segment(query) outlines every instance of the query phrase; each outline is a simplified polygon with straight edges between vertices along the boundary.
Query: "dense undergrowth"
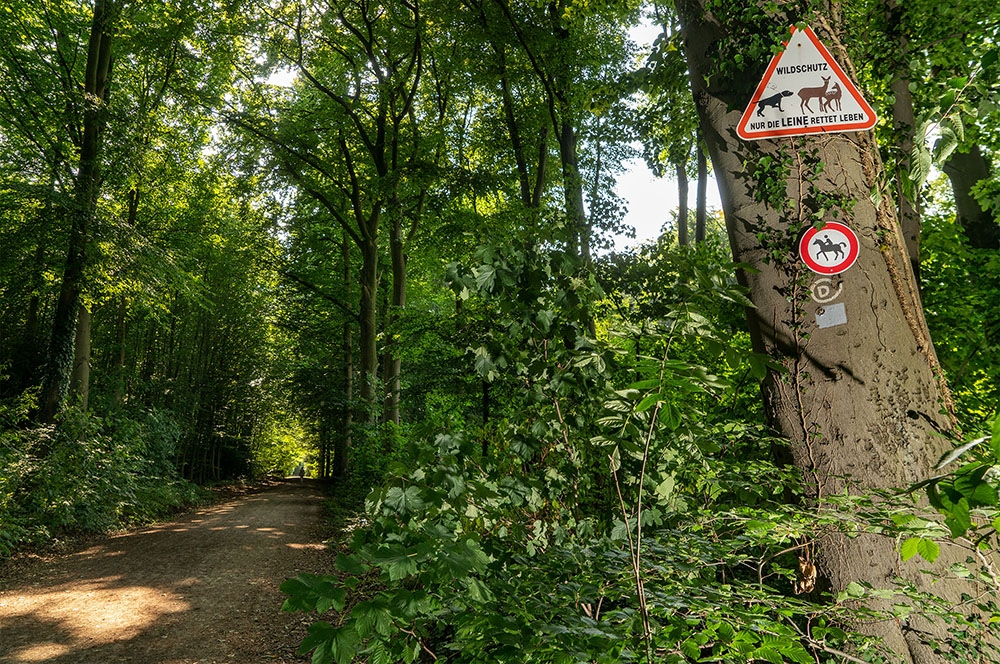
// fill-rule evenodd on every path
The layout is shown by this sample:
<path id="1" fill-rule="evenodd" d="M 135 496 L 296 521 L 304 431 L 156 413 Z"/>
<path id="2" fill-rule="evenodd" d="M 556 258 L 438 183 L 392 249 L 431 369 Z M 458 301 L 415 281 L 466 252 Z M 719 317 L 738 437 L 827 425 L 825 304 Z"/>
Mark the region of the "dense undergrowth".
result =
<path id="1" fill-rule="evenodd" d="M 770 364 L 752 352 L 741 328 L 740 307 L 747 303 L 716 247 L 691 251 L 658 245 L 632 257 L 613 257 L 600 284 L 566 256 L 525 247 L 483 248 L 472 266 L 452 265 L 449 278 L 469 317 L 478 316 L 468 354 L 491 389 L 509 397 L 503 415 L 490 427 L 470 421 L 439 422 L 436 432 L 416 427 L 366 502 L 366 527 L 355 530 L 332 575 L 301 575 L 284 583 L 287 609 L 324 613 L 300 648 L 316 662 L 683 662 L 786 662 L 895 661 L 896 656 L 863 632 L 865 623 L 919 616 L 943 626 L 949 637 L 937 643 L 943 662 L 998 656 L 983 639 L 996 626 L 970 620 L 962 608 L 940 602 L 901 580 L 887 589 L 854 582 L 835 597 L 818 582 L 811 554 L 828 537 L 894 537 L 904 559 L 935 561 L 943 545 L 958 547 L 965 560 L 940 573 L 967 585 L 967 602 L 989 615 L 1000 610 L 982 591 L 999 585 L 985 552 L 996 544 L 996 492 L 987 470 L 1000 462 L 1000 431 L 964 450 L 966 465 L 939 478 L 930 492 L 943 523 L 910 492 L 830 496 L 817 506 L 806 500 L 808 479 L 782 463 L 785 448 L 760 422 L 753 386 Z M 592 311 L 599 311 L 596 339 L 586 333 Z M 633 277 L 652 263 L 651 284 Z"/>
<path id="2" fill-rule="evenodd" d="M 37 546 L 67 536 L 105 532 L 153 520 L 204 499 L 206 492 L 176 474 L 173 457 L 180 430 L 162 413 L 150 412 L 139 418 L 101 418 L 70 410 L 57 426 L 22 427 L 33 402 L 28 398 L 19 402 L 3 404 L 0 413 L 6 425 L 0 435 L 0 560 L 27 546 Z"/>

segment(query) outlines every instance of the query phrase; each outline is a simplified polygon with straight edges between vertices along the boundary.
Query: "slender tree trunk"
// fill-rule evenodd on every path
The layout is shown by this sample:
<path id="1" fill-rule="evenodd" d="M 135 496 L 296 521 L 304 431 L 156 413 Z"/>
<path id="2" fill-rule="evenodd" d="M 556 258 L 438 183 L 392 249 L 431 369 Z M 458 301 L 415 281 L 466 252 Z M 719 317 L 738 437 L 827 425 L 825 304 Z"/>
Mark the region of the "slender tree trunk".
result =
<path id="1" fill-rule="evenodd" d="M 583 195 L 583 182 L 579 170 L 577 148 L 577 134 L 571 121 L 564 119 L 560 125 L 559 142 L 562 167 L 564 202 L 568 222 L 571 228 L 571 236 L 569 250 L 571 254 L 583 258 L 589 265 L 590 257 L 590 235 L 584 210 Z"/>
<path id="2" fill-rule="evenodd" d="M 87 98 L 75 191 L 75 204 L 65 267 L 52 328 L 40 401 L 40 420 L 50 424 L 62 407 L 72 367 L 76 322 L 84 268 L 86 263 L 86 251 L 96 207 L 100 177 L 99 167 L 101 135 L 106 124 L 107 83 L 111 66 L 111 8 L 109 0 L 95 0 L 85 73 L 84 92 Z"/>
<path id="3" fill-rule="evenodd" d="M 706 0 L 676 0 L 686 28 L 685 40 L 695 101 L 719 183 L 734 259 L 757 268 L 760 272 L 738 274 L 756 308 L 749 313 L 753 346 L 783 364 L 788 373 L 770 375 L 761 389 L 770 423 L 789 440 L 795 463 L 820 497 L 845 491 L 844 476 L 852 477 L 855 489 L 901 487 L 928 477 L 941 453 L 951 446 L 940 433 L 950 430 L 953 420 L 940 412 L 950 401 L 921 310 L 917 288 L 892 204 L 885 196 L 877 207 L 869 196 L 883 175 L 878 151 L 870 132 L 750 142 L 738 140 L 734 129 L 752 91 L 750 71 L 732 73 L 729 80 L 714 67 L 713 52 L 740 52 L 739 38 L 726 31 L 733 21 L 706 10 Z M 901 563 L 892 539 L 870 534 L 852 538 L 833 534 L 818 545 L 820 575 L 837 593 L 852 581 L 865 581 L 880 589 L 890 587 L 897 575 L 948 601 L 961 601 L 958 592 L 944 580 L 932 586 L 916 562 Z M 816 221 L 808 202 L 818 193 L 847 196 L 837 217 L 859 235 L 860 251 L 854 267 L 831 278 L 810 273 L 796 256 L 798 236 Z M 886 648 L 906 661 L 920 664 L 941 661 L 922 637 L 942 637 L 941 629 L 916 616 L 905 623 L 890 620 L 853 626 L 882 638 Z M 791 172 L 784 180 L 786 199 L 771 204 L 755 200 L 745 179 L 745 165 L 764 158 L 790 159 Z M 820 21 L 813 26 L 847 72 L 854 72 L 845 51 Z M 821 304 L 812 300 L 808 286 L 827 278 L 839 297 Z M 839 311 L 844 323 L 820 328 L 818 314 L 830 315 Z M 953 550 L 938 558 L 945 568 L 957 559 Z M 820 168 L 837 168 L 836 173 L 810 179 Z M 873 602 L 874 607 L 888 609 L 888 602 Z"/>
<path id="4" fill-rule="evenodd" d="M 109 374 L 115 382 L 113 394 L 113 402 L 117 407 L 123 403 L 126 383 L 125 369 L 126 349 L 126 340 L 128 329 L 127 302 L 123 294 L 119 299 L 119 303 L 115 326 L 115 345 L 112 363 L 110 367 Z"/>
<path id="5" fill-rule="evenodd" d="M 988 162 L 977 145 L 973 145 L 967 152 L 954 152 L 946 162 L 943 169 L 950 179 L 956 204 L 956 221 L 965 233 L 971 247 L 985 249 L 1000 249 L 1000 226 L 990 213 L 982 209 L 971 192 L 973 186 L 991 176 Z"/>
<path id="6" fill-rule="evenodd" d="M 707 156 L 703 144 L 704 142 L 699 131 L 697 143 L 697 161 L 698 175 L 696 199 L 696 222 L 695 237 L 696 243 L 700 244 L 704 242 L 706 238 L 707 206 L 707 180 L 708 176 L 707 161 Z"/>
<path id="7" fill-rule="evenodd" d="M 336 438 L 334 453 L 332 475 L 337 478 L 342 478 L 346 475 L 349 465 L 349 456 L 352 443 L 352 431 L 354 416 L 353 390 L 354 374 L 352 327 L 350 318 L 344 320 L 342 335 L 342 350 L 344 357 L 344 406 L 342 414 L 342 430 Z M 344 301 L 350 306 L 352 295 L 351 243 L 348 236 L 345 232 L 341 244 L 342 274 L 344 286 Z"/>
<path id="8" fill-rule="evenodd" d="M 406 266 L 407 258 L 404 252 L 405 245 L 402 228 L 402 216 L 398 206 L 394 204 L 390 250 L 392 270 L 392 298 L 386 318 L 387 328 L 391 337 L 387 342 L 385 374 L 386 397 L 384 419 L 399 425 L 401 357 L 400 359 L 395 327 L 406 304 Z"/>
<path id="9" fill-rule="evenodd" d="M 920 277 L 920 264 L 919 249 L 921 226 L 921 214 L 909 177 L 916 125 L 912 97 L 909 87 L 910 81 L 908 65 L 909 58 L 902 55 L 907 53 L 908 41 L 903 20 L 904 9 L 894 0 L 886 0 L 886 10 L 890 36 L 895 40 L 899 53 L 889 86 L 895 98 L 892 106 L 893 126 L 898 142 L 898 151 L 896 155 L 896 195 L 903 237 L 912 269 L 919 285 Z"/>
<path id="10" fill-rule="evenodd" d="M 689 246 L 688 227 L 688 201 L 689 185 L 686 170 L 686 159 L 676 164 L 675 170 L 678 183 L 678 189 L 679 203 L 677 220 L 678 228 L 678 242 L 680 246 Z"/>
<path id="11" fill-rule="evenodd" d="M 74 359 L 70 383 L 70 392 L 77 398 L 79 407 L 84 411 L 88 411 L 89 399 L 89 388 L 91 353 L 91 313 L 86 305 L 81 304 L 78 308 L 75 342 Z"/>
<path id="12" fill-rule="evenodd" d="M 361 386 L 360 395 L 362 408 L 367 412 L 366 419 L 371 421 L 375 414 L 375 386 L 377 379 L 378 362 L 377 351 L 377 261 L 377 244 L 372 233 L 373 239 L 362 244 L 362 260 L 360 286 L 360 370 Z"/>

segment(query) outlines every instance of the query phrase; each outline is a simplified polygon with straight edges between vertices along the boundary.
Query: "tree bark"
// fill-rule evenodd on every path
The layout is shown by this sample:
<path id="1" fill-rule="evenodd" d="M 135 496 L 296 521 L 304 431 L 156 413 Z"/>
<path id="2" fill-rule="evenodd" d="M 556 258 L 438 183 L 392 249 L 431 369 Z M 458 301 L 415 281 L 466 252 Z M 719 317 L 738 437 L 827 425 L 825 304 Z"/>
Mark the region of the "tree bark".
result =
<path id="1" fill-rule="evenodd" d="M 395 338 L 396 334 L 394 327 L 406 303 L 406 282 L 407 274 L 405 248 L 402 226 L 401 210 L 396 209 L 393 213 L 392 233 L 390 239 L 390 253 L 392 269 L 392 298 L 385 322 L 390 335 L 386 345 L 385 387 L 386 393 L 384 420 L 399 424 L 401 359 L 399 355 L 398 342 Z"/>
<path id="2" fill-rule="evenodd" d="M 973 186 L 991 176 L 988 162 L 977 145 L 973 145 L 967 152 L 954 152 L 946 162 L 943 169 L 951 181 L 956 207 L 956 221 L 965 233 L 971 247 L 983 249 L 1000 249 L 1000 226 L 990 213 L 982 209 L 971 192 Z"/>
<path id="3" fill-rule="evenodd" d="M 365 419 L 371 422 L 376 413 L 375 392 L 378 365 L 377 348 L 377 289 L 378 285 L 377 272 L 377 244 L 373 241 L 363 243 L 360 288 L 360 364 L 361 384 L 360 397 L 362 402 L 361 406 L 367 413 Z"/>
<path id="4" fill-rule="evenodd" d="M 894 39 L 898 48 L 890 86 L 895 99 L 892 105 L 893 127 L 898 143 L 895 162 L 896 182 L 896 195 L 902 232 L 912 269 L 919 285 L 920 277 L 919 245 L 922 221 L 919 206 L 913 194 L 913 186 L 908 182 L 911 165 L 911 156 L 914 145 L 916 124 L 912 96 L 909 89 L 910 79 L 907 58 L 902 56 L 908 51 L 908 41 L 903 23 L 903 9 L 893 0 L 887 0 L 886 7 L 890 37 Z"/>
<path id="5" fill-rule="evenodd" d="M 72 214 L 72 224 L 66 262 L 51 333 L 40 401 L 40 420 L 50 424 L 63 406 L 73 361 L 76 321 L 86 258 L 86 252 L 97 202 L 100 179 L 100 139 L 106 124 L 107 83 L 111 67 L 111 8 L 109 0 L 95 0 L 84 81 L 85 107 L 78 171 L 75 186 L 75 209 Z"/>
<path id="6" fill-rule="evenodd" d="M 702 139 L 699 131 L 697 143 L 697 161 L 698 175 L 696 199 L 696 222 L 695 237 L 696 243 L 700 244 L 704 242 L 706 238 L 707 206 L 707 158 Z"/>
<path id="7" fill-rule="evenodd" d="M 342 349 L 344 357 L 344 406 L 342 416 L 342 432 L 336 439 L 335 444 L 332 473 L 334 477 L 343 478 L 347 473 L 349 466 L 349 456 L 352 443 L 352 429 L 354 417 L 353 388 L 354 372 L 352 328 L 352 323 L 349 318 L 344 321 L 342 337 Z M 344 233 L 341 245 L 341 250 L 344 290 L 344 301 L 350 305 L 352 276 L 351 263 L 351 243 L 348 235 Z"/>
<path id="8" fill-rule="evenodd" d="M 89 389 L 91 354 L 91 313 L 86 305 L 82 304 L 78 308 L 73 365 L 70 383 L 70 393 L 77 399 L 77 404 L 83 412 L 87 412 L 89 404 Z"/>
<path id="9" fill-rule="evenodd" d="M 688 199 L 689 187 L 686 169 L 686 160 L 676 163 L 675 170 L 678 182 L 678 190 L 679 202 L 677 220 L 677 224 L 678 242 L 680 246 L 688 246 L 689 242 L 687 216 L 688 218 Z"/>
<path id="10" fill-rule="evenodd" d="M 589 265 L 590 257 L 590 244 L 589 229 L 584 211 L 583 194 L 583 182 L 579 169 L 577 149 L 577 136 L 574 125 L 568 119 L 562 119 L 559 128 L 559 144 L 562 167 L 564 202 L 567 218 L 571 231 L 571 238 L 569 242 L 569 251 L 572 255 L 580 257 Z"/>
<path id="11" fill-rule="evenodd" d="M 953 419 L 940 411 L 951 403 L 920 307 L 917 288 L 891 200 L 885 195 L 876 207 L 869 194 L 881 179 L 882 167 L 873 136 L 867 132 L 749 142 L 738 140 L 735 129 L 752 89 L 719 74 L 712 59 L 720 46 L 739 53 L 738 36 L 728 31 L 735 23 L 707 12 L 705 0 L 676 0 L 686 28 L 685 40 L 695 101 L 722 196 L 725 217 L 735 261 L 750 264 L 760 272 L 738 274 L 756 308 L 748 313 L 754 348 L 782 363 L 788 373 L 769 375 L 762 388 L 766 411 L 772 425 L 789 441 L 794 462 L 813 485 L 814 498 L 845 491 L 844 476 L 852 477 L 852 491 L 903 486 L 927 478 L 949 443 L 940 433 L 950 430 Z M 892 539 L 874 535 L 849 538 L 832 534 L 819 545 L 819 571 L 836 593 L 852 581 L 866 581 L 886 589 L 899 574 L 921 589 L 950 601 L 959 601 L 958 593 L 944 581 L 932 586 L 913 561 L 901 564 Z M 861 248 L 855 266 L 831 278 L 813 274 L 796 258 L 799 235 L 816 222 L 834 217 L 857 232 Z M 939 662 L 931 647 L 921 640 L 921 631 L 940 638 L 937 628 L 916 616 L 901 622 L 887 621 L 853 626 L 882 638 L 885 647 L 909 663 Z M 761 200 L 753 166 L 765 157 L 790 165 L 790 174 L 783 178 L 785 197 Z M 817 193 L 847 196 L 842 205 L 820 217 L 808 204 Z M 844 50 L 819 20 L 814 28 L 849 74 L 854 71 Z M 820 304 L 811 298 L 809 287 L 825 279 L 839 296 Z M 835 308 L 844 310 L 847 323 L 820 328 L 817 315 Z M 755 80 L 758 73 L 743 71 L 730 75 Z M 954 554 L 942 553 L 938 563 L 955 562 Z"/>

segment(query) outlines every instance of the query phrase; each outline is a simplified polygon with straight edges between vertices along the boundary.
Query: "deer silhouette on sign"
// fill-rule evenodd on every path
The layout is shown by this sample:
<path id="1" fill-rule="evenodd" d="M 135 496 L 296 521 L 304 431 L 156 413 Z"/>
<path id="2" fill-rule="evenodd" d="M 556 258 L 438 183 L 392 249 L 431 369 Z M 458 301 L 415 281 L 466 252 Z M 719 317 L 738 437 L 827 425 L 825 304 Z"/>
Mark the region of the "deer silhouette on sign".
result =
<path id="1" fill-rule="evenodd" d="M 824 260 L 828 260 L 827 253 L 832 252 L 835 260 L 842 259 L 845 255 L 843 250 L 847 245 L 843 242 L 834 242 L 824 235 L 824 237 L 815 239 L 811 245 L 819 247 L 818 255 L 822 255 Z"/>
<path id="2" fill-rule="evenodd" d="M 813 112 L 808 103 L 814 98 L 819 98 L 820 109 L 822 110 L 824 105 L 824 98 L 827 92 L 830 80 L 830 77 L 821 77 L 823 86 L 802 88 L 798 93 L 800 100 L 800 111 L 804 113 L 807 109 L 811 113 Z"/>
<path id="3" fill-rule="evenodd" d="M 838 83 L 835 82 L 820 101 L 821 111 L 828 112 L 832 110 L 841 111 L 841 103 L 842 91 Z M 834 109 L 834 104 L 837 107 Z"/>

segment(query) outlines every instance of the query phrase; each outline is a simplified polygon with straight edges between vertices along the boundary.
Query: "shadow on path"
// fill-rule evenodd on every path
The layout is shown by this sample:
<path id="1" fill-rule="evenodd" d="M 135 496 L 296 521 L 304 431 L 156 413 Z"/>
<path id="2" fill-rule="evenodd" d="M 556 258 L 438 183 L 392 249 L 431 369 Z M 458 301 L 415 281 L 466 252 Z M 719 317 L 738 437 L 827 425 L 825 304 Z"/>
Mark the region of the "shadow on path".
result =
<path id="1" fill-rule="evenodd" d="M 85 550 L 47 562 L 21 579 L 9 579 L 0 595 L 0 660 L 3 664 L 140 662 L 144 664 L 242 663 L 302 661 L 293 654 L 305 632 L 303 615 L 281 613 L 280 582 L 300 572 L 320 573 L 331 568 L 321 535 L 322 493 L 316 482 L 292 480 L 258 494 L 194 512 L 176 520 L 105 540 Z"/>

